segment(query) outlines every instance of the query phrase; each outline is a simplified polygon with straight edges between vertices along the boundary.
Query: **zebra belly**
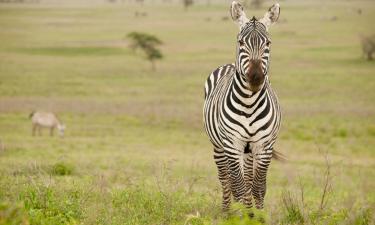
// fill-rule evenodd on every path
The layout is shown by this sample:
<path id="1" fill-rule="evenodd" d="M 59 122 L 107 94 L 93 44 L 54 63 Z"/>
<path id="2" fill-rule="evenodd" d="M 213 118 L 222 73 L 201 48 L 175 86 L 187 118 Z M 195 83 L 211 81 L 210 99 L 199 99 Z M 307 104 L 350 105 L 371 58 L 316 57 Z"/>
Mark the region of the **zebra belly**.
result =
<path id="1" fill-rule="evenodd" d="M 279 131 L 281 115 L 279 108 L 278 101 L 274 100 L 269 106 L 269 110 L 264 112 L 265 106 L 259 106 L 256 110 L 251 109 L 254 113 L 250 117 L 243 114 L 238 114 L 232 111 L 217 101 L 213 101 L 205 105 L 205 124 L 207 133 L 211 141 L 215 147 L 220 148 L 224 147 L 223 137 L 229 138 L 234 146 L 238 148 L 244 148 L 249 144 L 259 146 L 263 146 L 267 149 L 271 149 Z M 222 105 L 222 107 L 218 107 L 217 105 Z M 264 113 L 264 116 L 259 116 Z"/>
<path id="2" fill-rule="evenodd" d="M 264 146 L 273 141 L 277 135 L 278 131 L 274 126 L 269 126 L 265 128 L 265 124 L 269 123 L 269 118 L 265 118 L 264 120 L 260 120 L 254 123 L 250 126 L 249 124 L 253 122 L 247 118 L 242 117 L 242 118 L 237 117 L 236 120 L 240 122 L 242 126 L 236 126 L 232 127 L 226 126 L 227 122 L 223 121 L 221 122 L 217 121 L 218 126 L 217 127 L 217 131 L 224 130 L 231 132 L 225 132 L 225 136 L 232 140 L 232 141 L 236 146 L 240 146 L 244 147 L 248 144 L 252 145 L 256 144 L 258 146 Z M 220 144 L 223 145 L 222 141 L 220 141 Z M 225 120 L 222 116 L 221 119 Z M 230 125 L 233 126 L 233 124 Z"/>

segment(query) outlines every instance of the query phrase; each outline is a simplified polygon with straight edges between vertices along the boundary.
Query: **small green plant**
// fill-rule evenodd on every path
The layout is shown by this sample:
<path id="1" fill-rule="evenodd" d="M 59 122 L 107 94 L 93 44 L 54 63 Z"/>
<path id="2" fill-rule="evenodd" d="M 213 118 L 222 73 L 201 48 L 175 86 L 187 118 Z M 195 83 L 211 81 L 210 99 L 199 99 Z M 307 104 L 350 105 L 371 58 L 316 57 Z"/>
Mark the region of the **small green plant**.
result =
<path id="1" fill-rule="evenodd" d="M 131 43 L 130 48 L 136 51 L 137 49 L 141 49 L 145 54 L 147 60 L 151 62 L 153 72 L 156 68 L 155 63 L 156 60 L 159 60 L 163 58 L 163 56 L 161 52 L 156 46 L 161 45 L 162 41 L 156 37 L 152 35 L 146 33 L 136 32 L 132 32 L 127 35 L 127 36 L 131 41 Z"/>
<path id="2" fill-rule="evenodd" d="M 344 128 L 339 128 L 335 130 L 334 135 L 334 136 L 342 138 L 346 138 L 348 135 L 348 131 Z"/>
<path id="3" fill-rule="evenodd" d="M 265 218 L 265 213 L 260 210 L 253 208 L 250 209 L 239 203 L 234 203 L 232 206 L 232 211 L 231 216 L 220 222 L 219 225 L 260 225 L 264 223 L 266 219 Z"/>
<path id="4" fill-rule="evenodd" d="M 6 202 L 2 202 L 1 204 L 0 202 L 0 224 L 3 225 L 27 225 L 29 224 L 28 217 L 23 206 L 19 204 L 10 204 Z"/>
<path id="5" fill-rule="evenodd" d="M 224 214 L 218 218 L 214 221 L 210 218 L 203 216 L 198 212 L 195 214 L 191 214 L 187 215 L 187 218 L 183 225 L 210 225 L 214 224 L 221 225 L 260 225 L 265 224 L 266 218 L 264 211 L 255 209 L 256 208 L 248 209 L 243 205 L 239 203 L 234 203 L 231 207 L 231 211 L 226 214 Z"/>
<path id="6" fill-rule="evenodd" d="M 62 162 L 58 162 L 52 166 L 52 171 L 51 171 L 53 175 L 60 175 L 58 176 L 70 175 L 72 174 L 74 169 L 73 165 Z"/>
<path id="7" fill-rule="evenodd" d="M 371 213 L 370 209 L 367 208 L 359 210 L 359 212 L 355 215 L 353 220 L 352 221 L 354 225 L 366 225 L 371 224 L 372 213 Z"/>
<path id="8" fill-rule="evenodd" d="M 282 196 L 282 203 L 285 210 L 285 213 L 284 217 L 283 222 L 287 224 L 303 224 L 304 222 L 303 212 L 300 207 L 296 199 L 291 193 L 290 191 L 285 191 Z"/>
<path id="9" fill-rule="evenodd" d="M 82 212 L 81 209 L 81 195 L 79 190 L 75 190 L 63 189 L 57 190 L 57 186 L 50 185 L 46 186 L 44 184 L 36 183 L 34 179 L 33 184 L 27 185 L 25 189 L 18 195 L 18 199 L 22 201 L 24 208 L 27 213 L 30 224 L 52 224 L 56 225 L 71 224 L 77 224 L 76 222 L 80 217 Z"/>

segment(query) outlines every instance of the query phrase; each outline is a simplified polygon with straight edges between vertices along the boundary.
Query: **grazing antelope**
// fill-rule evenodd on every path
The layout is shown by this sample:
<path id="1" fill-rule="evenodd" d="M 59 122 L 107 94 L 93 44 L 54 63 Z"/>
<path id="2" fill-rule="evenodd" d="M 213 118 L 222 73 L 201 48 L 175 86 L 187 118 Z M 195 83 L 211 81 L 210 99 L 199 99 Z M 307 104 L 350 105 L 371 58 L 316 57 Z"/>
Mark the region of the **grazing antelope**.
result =
<path id="1" fill-rule="evenodd" d="M 54 113 L 50 112 L 33 111 L 29 116 L 32 122 L 32 135 L 35 136 L 35 133 L 37 129 L 40 136 L 41 134 L 41 128 L 49 128 L 50 130 L 50 136 L 53 136 L 53 132 L 56 127 L 59 132 L 59 134 L 62 138 L 64 135 L 65 125 L 60 122 L 60 121 Z"/>

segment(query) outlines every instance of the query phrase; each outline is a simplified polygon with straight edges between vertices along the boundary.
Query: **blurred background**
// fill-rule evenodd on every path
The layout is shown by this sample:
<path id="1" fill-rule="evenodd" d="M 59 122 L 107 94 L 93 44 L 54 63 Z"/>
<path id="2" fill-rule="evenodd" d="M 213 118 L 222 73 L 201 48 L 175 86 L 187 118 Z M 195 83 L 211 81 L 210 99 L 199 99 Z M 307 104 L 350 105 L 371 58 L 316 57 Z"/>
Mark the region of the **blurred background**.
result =
<path id="1" fill-rule="evenodd" d="M 212 154 L 212 147 L 204 131 L 202 122 L 203 88 L 207 76 L 217 67 L 234 61 L 238 26 L 232 22 L 229 12 L 230 0 L 224 0 L 0 0 L 0 224 L 233 224 L 220 213 L 221 191 Z M 269 224 L 374 224 L 375 195 L 375 64 L 371 57 L 375 47 L 375 2 L 370 0 L 282 0 L 279 22 L 269 29 L 272 41 L 270 79 L 281 103 L 283 115 L 282 128 L 275 148 L 287 157 L 287 162 L 272 161 L 268 176 L 268 187 L 264 210 L 256 214 Z M 48 129 L 42 129 L 42 135 L 32 136 L 32 124 L 28 114 L 36 110 L 53 112 L 66 127 L 64 137 L 50 136 Z M 261 18 L 274 1 L 265 0 L 242 1 L 249 17 Z"/>

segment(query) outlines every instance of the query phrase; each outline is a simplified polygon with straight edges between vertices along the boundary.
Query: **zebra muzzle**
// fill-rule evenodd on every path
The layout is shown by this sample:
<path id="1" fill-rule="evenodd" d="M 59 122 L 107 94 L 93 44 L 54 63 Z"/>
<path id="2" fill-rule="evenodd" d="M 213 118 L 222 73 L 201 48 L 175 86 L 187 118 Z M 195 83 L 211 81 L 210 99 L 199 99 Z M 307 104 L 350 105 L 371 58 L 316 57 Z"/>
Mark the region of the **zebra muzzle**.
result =
<path id="1" fill-rule="evenodd" d="M 255 92 L 259 91 L 265 79 L 265 75 L 262 69 L 262 65 L 261 60 L 250 60 L 249 67 L 246 76 L 248 81 L 250 85 L 250 90 L 254 92 Z"/>

